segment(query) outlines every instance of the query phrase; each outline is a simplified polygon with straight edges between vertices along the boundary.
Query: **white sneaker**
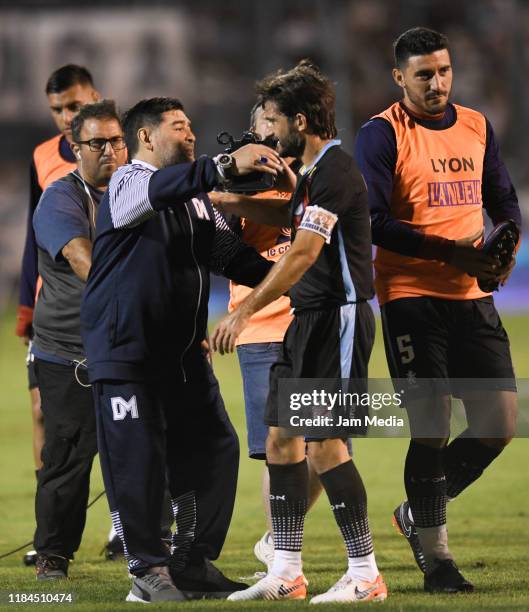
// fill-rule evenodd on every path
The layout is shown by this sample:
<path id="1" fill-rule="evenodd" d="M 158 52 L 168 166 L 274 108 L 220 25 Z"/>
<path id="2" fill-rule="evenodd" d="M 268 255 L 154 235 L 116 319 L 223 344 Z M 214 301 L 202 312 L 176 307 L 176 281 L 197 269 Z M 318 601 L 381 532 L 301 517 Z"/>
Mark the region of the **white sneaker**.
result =
<path id="1" fill-rule="evenodd" d="M 254 546 L 254 553 L 257 559 L 261 562 L 267 567 L 269 572 L 271 568 L 273 563 L 275 550 L 273 541 L 271 533 L 268 530 L 262 537 Z"/>
<path id="2" fill-rule="evenodd" d="M 303 575 L 298 576 L 295 580 L 289 581 L 273 575 L 267 575 L 252 586 L 245 590 L 235 592 L 228 596 L 228 600 L 233 601 L 256 600 L 276 600 L 287 599 L 300 600 L 306 598 L 306 581 Z"/>
<path id="3" fill-rule="evenodd" d="M 374 582 L 356 580 L 345 574 L 340 580 L 325 593 L 315 596 L 310 600 L 310 604 L 337 603 L 352 603 L 372 601 L 384 601 L 387 597 L 387 588 L 381 575 L 378 576 Z"/>

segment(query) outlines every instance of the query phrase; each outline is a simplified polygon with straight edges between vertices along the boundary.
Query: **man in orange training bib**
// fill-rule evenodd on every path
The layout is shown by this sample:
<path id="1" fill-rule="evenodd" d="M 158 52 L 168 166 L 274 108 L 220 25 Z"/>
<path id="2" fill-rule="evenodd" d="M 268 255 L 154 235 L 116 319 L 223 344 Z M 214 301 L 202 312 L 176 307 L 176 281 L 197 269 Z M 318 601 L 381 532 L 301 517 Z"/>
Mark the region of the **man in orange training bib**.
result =
<path id="1" fill-rule="evenodd" d="M 395 43 L 394 81 L 403 91 L 404 98 L 363 125 L 356 142 L 356 157 L 368 186 L 373 242 L 377 245 L 375 286 L 381 307 L 386 354 L 391 376 L 413 382 L 428 379 L 428 395 L 420 390 L 406 402 L 412 437 L 405 463 L 404 478 L 408 499 L 394 511 L 394 523 L 405 536 L 424 575 L 424 589 L 431 592 L 473 591 L 473 587 L 460 573 L 447 546 L 446 505 L 477 479 L 514 436 L 517 398 L 508 337 L 496 310 L 492 296 L 480 290 L 477 279 L 505 281 L 515 261 L 502 268 L 476 246 L 483 233 L 483 207 L 494 224 L 510 219 L 521 226 L 521 216 L 515 191 L 502 160 L 491 125 L 480 112 L 448 102 L 452 81 L 452 69 L 446 36 L 424 28 L 414 28 L 401 35 Z M 449 444 L 451 394 L 463 399 L 469 427 Z M 454 387 L 454 379 L 482 379 L 477 386 Z"/>
<path id="2" fill-rule="evenodd" d="M 283 295 L 254 314 L 236 341 L 237 353 L 242 377 L 246 419 L 248 450 L 250 458 L 257 460 L 265 460 L 268 428 L 264 421 L 269 385 L 270 368 L 279 359 L 285 332 L 293 318 L 290 299 Z M 276 262 L 291 248 L 291 227 L 275 227 L 231 214 L 228 221 L 232 230 L 240 236 L 243 241 L 253 247 L 266 259 Z M 265 206 L 279 207 L 287 205 L 292 193 L 274 189 L 253 195 L 237 194 L 219 191 L 210 194 L 210 198 L 214 204 L 229 214 L 230 206 L 242 205 L 246 202 L 258 202 Z M 271 520 L 269 474 L 265 465 L 262 482 L 262 496 L 267 525 L 267 530 L 254 546 L 254 554 L 269 570 L 272 566 L 274 555 L 273 529 Z M 274 134 L 265 118 L 262 102 L 258 101 L 253 107 L 250 118 L 251 130 L 262 139 Z M 251 288 L 230 281 L 230 291 L 229 312 L 234 311 L 251 292 Z M 308 509 L 316 502 L 322 490 L 319 478 L 309 463 L 309 490 Z M 288 165 L 297 172 L 301 164 L 293 158 Z"/>

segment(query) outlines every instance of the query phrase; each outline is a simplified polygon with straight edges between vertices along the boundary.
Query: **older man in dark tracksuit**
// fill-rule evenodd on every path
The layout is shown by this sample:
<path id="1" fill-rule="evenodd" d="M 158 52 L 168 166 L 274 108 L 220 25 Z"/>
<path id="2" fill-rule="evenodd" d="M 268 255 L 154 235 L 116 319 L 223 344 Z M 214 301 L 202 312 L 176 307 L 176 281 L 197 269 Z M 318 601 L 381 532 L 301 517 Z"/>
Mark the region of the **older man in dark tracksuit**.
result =
<path id="1" fill-rule="evenodd" d="M 114 174 L 100 206 L 92 267 L 82 307 L 82 334 L 87 353 L 90 379 L 94 386 L 100 457 L 113 522 L 124 543 L 129 570 L 134 577 L 128 601 L 158 602 L 208 596 L 221 597 L 247 586 L 227 579 L 209 561 L 219 556 L 232 514 L 236 487 L 239 453 L 238 440 L 226 412 L 216 379 L 200 345 L 206 334 L 210 270 L 252 287 L 264 277 L 272 265 L 231 233 L 221 215 L 213 209 L 206 193 L 233 175 L 259 170 L 276 174 L 282 165 L 274 151 L 260 145 L 249 145 L 230 155 L 194 160 L 194 137 L 180 101 L 166 97 L 141 101 L 125 115 L 124 126 L 131 162 Z M 160 520 L 166 467 L 177 527 L 171 559 L 160 539 Z"/>

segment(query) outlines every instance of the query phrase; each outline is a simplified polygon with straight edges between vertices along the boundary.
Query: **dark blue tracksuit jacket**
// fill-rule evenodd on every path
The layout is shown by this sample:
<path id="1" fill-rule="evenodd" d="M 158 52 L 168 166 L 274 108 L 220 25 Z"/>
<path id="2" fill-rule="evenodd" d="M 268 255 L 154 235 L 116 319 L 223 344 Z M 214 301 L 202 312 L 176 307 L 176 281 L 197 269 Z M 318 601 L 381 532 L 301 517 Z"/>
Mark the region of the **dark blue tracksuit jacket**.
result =
<path id="1" fill-rule="evenodd" d="M 201 157 L 194 163 L 177 165 L 158 170 L 147 163 L 135 160 L 115 172 L 99 207 L 92 265 L 81 308 L 81 327 L 91 381 L 109 380 L 147 381 L 169 376 L 175 382 L 189 380 L 201 362 L 200 342 L 205 338 L 207 324 L 210 271 L 224 275 L 238 283 L 254 286 L 262 280 L 272 265 L 234 235 L 219 212 L 214 209 L 206 194 L 219 182 L 216 167 L 211 158 Z"/>

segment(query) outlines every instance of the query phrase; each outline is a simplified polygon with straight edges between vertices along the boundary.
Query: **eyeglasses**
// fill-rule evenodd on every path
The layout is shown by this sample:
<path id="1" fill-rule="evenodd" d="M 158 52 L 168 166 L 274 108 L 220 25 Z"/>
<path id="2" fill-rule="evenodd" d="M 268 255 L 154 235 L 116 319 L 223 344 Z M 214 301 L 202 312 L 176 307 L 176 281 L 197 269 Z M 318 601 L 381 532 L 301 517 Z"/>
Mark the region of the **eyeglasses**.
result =
<path id="1" fill-rule="evenodd" d="M 112 138 L 107 139 L 101 138 L 94 138 L 89 140 L 83 141 L 76 141 L 76 144 L 85 144 L 89 146 L 90 151 L 95 152 L 101 152 L 105 150 L 107 142 L 109 143 L 114 151 L 123 150 L 126 146 L 125 138 L 116 136 Z"/>

